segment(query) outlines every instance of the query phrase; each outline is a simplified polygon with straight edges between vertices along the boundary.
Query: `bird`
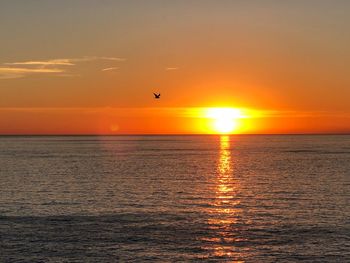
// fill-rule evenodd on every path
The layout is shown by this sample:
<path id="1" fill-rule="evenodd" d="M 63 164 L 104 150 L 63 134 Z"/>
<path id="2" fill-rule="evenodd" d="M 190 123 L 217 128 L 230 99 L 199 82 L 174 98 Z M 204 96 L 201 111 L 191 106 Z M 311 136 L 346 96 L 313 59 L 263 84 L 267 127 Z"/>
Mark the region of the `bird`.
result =
<path id="1" fill-rule="evenodd" d="M 156 94 L 158 93 L 153 93 L 154 95 L 155 100 L 156 99 L 160 99 L 160 95 L 162 95 L 160 93 Z"/>

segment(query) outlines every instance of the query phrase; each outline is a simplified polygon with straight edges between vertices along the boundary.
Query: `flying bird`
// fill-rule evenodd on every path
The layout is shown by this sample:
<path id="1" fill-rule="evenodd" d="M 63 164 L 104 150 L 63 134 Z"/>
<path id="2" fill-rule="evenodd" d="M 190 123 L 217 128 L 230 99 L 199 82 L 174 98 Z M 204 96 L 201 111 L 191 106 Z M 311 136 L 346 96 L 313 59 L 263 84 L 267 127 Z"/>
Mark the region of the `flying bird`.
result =
<path id="1" fill-rule="evenodd" d="M 154 95 L 155 100 L 156 99 L 160 99 L 160 95 L 162 95 L 160 93 L 156 94 L 158 93 L 153 93 Z"/>

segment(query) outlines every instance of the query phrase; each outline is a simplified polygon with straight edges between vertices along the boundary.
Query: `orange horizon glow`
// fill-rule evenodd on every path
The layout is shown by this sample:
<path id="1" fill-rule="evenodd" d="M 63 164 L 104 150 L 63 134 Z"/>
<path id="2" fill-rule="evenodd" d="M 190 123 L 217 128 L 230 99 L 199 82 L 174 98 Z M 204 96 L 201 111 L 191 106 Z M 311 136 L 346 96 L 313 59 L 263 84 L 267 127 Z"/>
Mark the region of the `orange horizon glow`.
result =
<path id="1" fill-rule="evenodd" d="M 4 108 L 0 109 L 0 134 L 7 135 L 28 135 L 34 134 L 43 135 L 76 134 L 107 135 L 130 134 L 309 134 L 319 133 L 324 134 L 345 134 L 350 133 L 350 127 L 346 128 L 350 121 L 350 114 L 335 112 L 305 112 L 264 110 L 234 107 L 192 107 L 136 108 L 117 108 L 105 107 L 103 108 Z"/>

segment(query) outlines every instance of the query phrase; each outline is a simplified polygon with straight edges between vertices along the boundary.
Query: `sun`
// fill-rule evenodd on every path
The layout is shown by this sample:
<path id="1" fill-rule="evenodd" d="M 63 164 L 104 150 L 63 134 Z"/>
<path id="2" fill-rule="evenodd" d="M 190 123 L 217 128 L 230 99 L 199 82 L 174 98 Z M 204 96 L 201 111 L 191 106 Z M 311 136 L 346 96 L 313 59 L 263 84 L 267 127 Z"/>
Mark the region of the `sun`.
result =
<path id="1" fill-rule="evenodd" d="M 217 133 L 224 134 L 228 134 L 233 133 L 238 131 L 239 123 L 239 119 L 240 119 L 244 117 L 240 109 L 230 108 L 207 108 L 205 114 L 206 118 L 208 118 L 212 120 L 212 130 Z"/>
<path id="2" fill-rule="evenodd" d="M 214 121 L 214 127 L 217 132 L 225 134 L 228 133 L 232 133 L 235 129 L 237 127 L 237 123 L 236 120 L 224 117 L 225 118 L 219 118 Z"/>

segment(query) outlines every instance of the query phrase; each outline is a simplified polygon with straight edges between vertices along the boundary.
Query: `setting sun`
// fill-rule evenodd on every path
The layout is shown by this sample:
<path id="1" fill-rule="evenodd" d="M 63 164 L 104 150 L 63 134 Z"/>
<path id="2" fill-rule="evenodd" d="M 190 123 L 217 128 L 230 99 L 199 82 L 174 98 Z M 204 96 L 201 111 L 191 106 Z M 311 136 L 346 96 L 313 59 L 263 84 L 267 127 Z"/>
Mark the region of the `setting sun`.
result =
<path id="1" fill-rule="evenodd" d="M 212 127 L 213 130 L 218 133 L 225 134 L 236 132 L 237 132 L 239 125 L 239 119 L 244 118 L 244 114 L 243 116 L 241 109 L 229 108 L 207 108 L 205 114 L 206 117 L 213 120 Z"/>

